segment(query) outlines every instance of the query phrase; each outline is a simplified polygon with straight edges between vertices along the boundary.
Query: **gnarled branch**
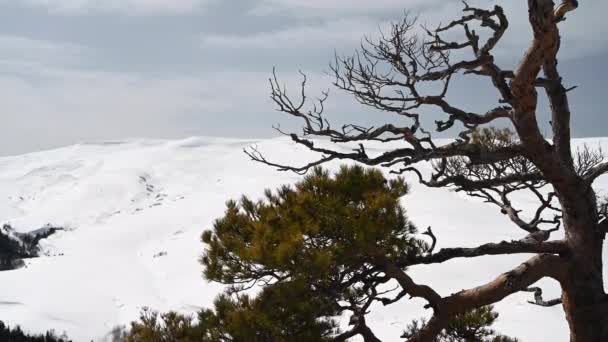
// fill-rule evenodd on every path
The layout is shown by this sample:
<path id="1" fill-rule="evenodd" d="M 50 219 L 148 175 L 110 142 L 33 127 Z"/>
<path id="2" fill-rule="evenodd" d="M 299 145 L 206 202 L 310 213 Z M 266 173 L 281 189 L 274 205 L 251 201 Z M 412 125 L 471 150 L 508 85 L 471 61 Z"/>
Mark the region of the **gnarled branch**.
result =
<path id="1" fill-rule="evenodd" d="M 587 186 L 591 185 L 595 179 L 606 173 L 608 173 L 608 162 L 604 162 L 590 169 L 584 176 L 584 181 Z"/>
<path id="2" fill-rule="evenodd" d="M 422 285 L 415 283 L 413 279 L 410 277 L 396 264 L 382 256 L 374 256 L 373 261 L 380 268 L 391 278 L 396 280 L 405 292 L 413 298 L 416 297 L 424 299 L 428 302 L 430 307 L 437 308 L 439 307 L 441 301 L 441 297 L 437 292 L 427 285 Z"/>
<path id="3" fill-rule="evenodd" d="M 482 256 L 495 255 L 520 254 L 534 253 L 543 254 L 549 253 L 554 254 L 564 254 L 568 252 L 568 248 L 565 242 L 561 240 L 541 242 L 525 240 L 516 240 L 514 241 L 504 241 L 497 243 L 489 243 L 470 248 L 442 248 L 436 253 L 406 260 L 400 261 L 399 266 L 403 267 L 421 264 L 429 264 L 442 263 L 446 261 L 458 258 L 470 258 Z"/>
<path id="4" fill-rule="evenodd" d="M 529 292 L 533 292 L 534 294 L 534 301 L 528 301 L 528 303 L 540 306 L 546 307 L 550 307 L 562 304 L 562 299 L 560 298 L 554 299 L 547 301 L 544 300 L 543 295 L 543 290 L 539 287 L 531 287 L 524 290 L 522 291 Z"/>
<path id="5" fill-rule="evenodd" d="M 512 270 L 501 275 L 489 283 L 470 289 L 460 291 L 447 297 L 441 298 L 433 316 L 427 325 L 416 335 L 409 339 L 409 342 L 428 342 L 433 340 L 447 325 L 450 318 L 459 313 L 463 313 L 471 310 L 477 308 L 495 303 L 514 293 L 526 290 L 533 284 L 545 277 L 551 277 L 557 279 L 561 279 L 562 275 L 560 271 L 563 265 L 563 261 L 559 256 L 548 254 L 542 254 L 532 258 Z"/>

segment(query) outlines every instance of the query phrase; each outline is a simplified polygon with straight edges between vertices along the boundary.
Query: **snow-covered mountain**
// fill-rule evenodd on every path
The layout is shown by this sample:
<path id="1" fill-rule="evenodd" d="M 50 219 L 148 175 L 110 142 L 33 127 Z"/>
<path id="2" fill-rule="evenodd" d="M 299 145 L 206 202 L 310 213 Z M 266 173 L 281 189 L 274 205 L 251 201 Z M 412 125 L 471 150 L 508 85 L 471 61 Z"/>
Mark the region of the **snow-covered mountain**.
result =
<path id="1" fill-rule="evenodd" d="M 137 318 L 142 307 L 147 306 L 161 311 L 174 310 L 194 312 L 203 306 L 209 306 L 222 287 L 203 281 L 198 260 L 203 247 L 199 237 L 203 229 L 210 227 L 214 219 L 222 215 L 226 200 L 246 194 L 257 198 L 265 188 L 295 182 L 301 176 L 283 172 L 250 161 L 241 149 L 255 143 L 269 158 L 297 165 L 314 156 L 285 139 L 254 141 L 212 138 L 190 138 L 176 141 L 135 140 L 97 144 L 83 144 L 20 156 L 0 158 L 0 224 L 9 224 L 19 232 L 28 232 L 48 224 L 65 228 L 41 243 L 46 256 L 28 260 L 26 268 L 0 273 L 0 320 L 36 331 L 51 329 L 65 331 L 76 341 L 102 341 L 113 327 L 125 324 Z M 412 177 L 412 193 L 404 198 L 403 202 L 412 220 L 422 227 L 431 225 L 439 239 L 439 247 L 458 245 L 471 246 L 487 242 L 521 238 L 522 233 L 494 208 L 445 189 L 428 189 L 418 185 Z M 501 314 L 497 328 L 502 332 L 529 341 L 567 341 L 567 327 L 561 307 L 542 308 L 526 304 L 532 295 L 525 293 L 512 296 L 496 307 Z M 434 285 L 443 295 L 486 282 L 499 272 L 506 271 L 527 258 L 521 255 L 452 261 L 443 265 L 411 269 L 416 281 Z M 385 341 L 396 341 L 406 323 L 425 314 L 421 302 L 404 300 L 387 308 L 375 307 L 369 321 L 378 336 Z M 558 285 L 550 281 L 541 281 L 548 297 L 558 295 Z M 601 143 L 608 151 L 608 139 L 577 140 L 594 147 Z M 598 180 L 598 189 L 608 189 L 608 178 Z"/>

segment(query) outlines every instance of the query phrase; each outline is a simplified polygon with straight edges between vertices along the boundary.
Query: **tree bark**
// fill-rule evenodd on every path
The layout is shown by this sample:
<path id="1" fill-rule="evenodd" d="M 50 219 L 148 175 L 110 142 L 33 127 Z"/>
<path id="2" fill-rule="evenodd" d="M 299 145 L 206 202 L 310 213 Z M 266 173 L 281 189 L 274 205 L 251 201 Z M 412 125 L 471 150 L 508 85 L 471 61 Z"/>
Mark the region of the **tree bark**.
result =
<path id="1" fill-rule="evenodd" d="M 585 191 L 574 192 L 560 198 L 564 211 L 564 222 L 567 243 L 571 249 L 562 281 L 563 295 L 563 306 L 570 329 L 570 342 L 593 342 L 608 341 L 608 298 L 604 290 L 602 260 L 603 243 L 605 234 L 599 227 L 595 193 L 590 187 Z"/>
<path id="2" fill-rule="evenodd" d="M 605 234 L 598 225 L 599 217 L 597 211 L 596 196 L 590 185 L 575 172 L 571 152 L 569 127 L 570 123 L 570 113 L 565 90 L 562 86 L 557 68 L 557 55 L 560 44 L 560 37 L 553 11 L 554 3 L 550 0 L 528 0 L 530 20 L 534 35 L 534 40 L 515 72 L 512 87 L 512 91 L 515 99 L 513 122 L 531 160 L 553 186 L 558 196 L 562 209 L 563 221 L 569 253 L 565 255 L 563 275 L 560 281 L 563 291 L 563 305 L 569 325 L 571 342 L 595 342 L 608 341 L 608 300 L 604 289 L 602 263 L 602 251 Z M 546 90 L 550 101 L 553 121 L 554 145 L 550 145 L 540 133 L 536 119 L 537 105 L 537 96 L 534 81 L 541 69 L 554 84 Z"/>

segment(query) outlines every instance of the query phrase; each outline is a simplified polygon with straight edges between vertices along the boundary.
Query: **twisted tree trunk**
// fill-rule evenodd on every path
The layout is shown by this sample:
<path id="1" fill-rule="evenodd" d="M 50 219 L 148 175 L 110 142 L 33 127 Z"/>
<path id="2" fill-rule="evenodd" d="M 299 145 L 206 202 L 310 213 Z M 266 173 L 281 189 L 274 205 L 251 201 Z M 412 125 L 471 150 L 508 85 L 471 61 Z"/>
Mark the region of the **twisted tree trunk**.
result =
<path id="1" fill-rule="evenodd" d="M 602 263 L 602 253 L 605 234 L 598 226 L 598 216 L 596 207 L 596 197 L 593 190 L 589 189 L 584 193 L 579 193 L 575 190 L 562 198 L 562 205 L 565 210 L 563 219 L 566 233 L 566 239 L 570 252 L 567 258 L 564 275 L 561 283 L 563 290 L 563 306 L 571 332 L 570 342 L 593 342 L 608 341 L 608 297 L 605 292 L 604 287 Z"/>

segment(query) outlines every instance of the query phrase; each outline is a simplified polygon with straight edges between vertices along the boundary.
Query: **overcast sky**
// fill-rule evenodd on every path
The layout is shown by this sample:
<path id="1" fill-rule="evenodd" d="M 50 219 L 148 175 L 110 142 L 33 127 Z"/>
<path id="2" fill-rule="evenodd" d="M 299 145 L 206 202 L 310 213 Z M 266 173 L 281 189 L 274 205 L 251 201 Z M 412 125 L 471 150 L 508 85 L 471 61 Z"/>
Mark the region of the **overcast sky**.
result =
<path id="1" fill-rule="evenodd" d="M 424 23 L 436 24 L 459 15 L 460 1 L 444 0 L 26 0 L 0 0 L 0 116 L 1 120 L 0 155 L 14 154 L 87 141 L 113 140 L 132 137 L 175 138 L 200 135 L 248 137 L 267 137 L 275 134 L 271 127 L 275 122 L 289 126 L 290 119 L 277 114 L 268 98 L 267 79 L 274 65 L 286 84 L 296 86 L 298 68 L 309 74 L 313 83 L 311 91 L 327 86 L 329 79 L 323 75 L 334 53 L 349 53 L 358 45 L 363 34 L 373 34 L 401 16 L 405 9 L 418 14 Z M 560 25 L 564 37 L 560 62 L 566 85 L 580 85 L 571 95 L 574 118 L 574 133 L 578 136 L 606 136 L 608 99 L 604 86 L 608 53 L 608 0 L 583 0 L 579 9 Z M 510 68 L 526 46 L 531 34 L 527 23 L 525 1 L 498 1 L 510 15 L 510 31 L 500 46 L 500 59 Z M 328 105 L 328 115 L 335 120 L 374 124 L 391 119 L 387 114 L 363 110 L 333 90 Z M 465 107 L 480 108 L 495 103 L 496 95 L 484 84 L 461 82 L 452 94 Z M 492 6 L 494 2 L 478 0 L 472 3 Z"/>

